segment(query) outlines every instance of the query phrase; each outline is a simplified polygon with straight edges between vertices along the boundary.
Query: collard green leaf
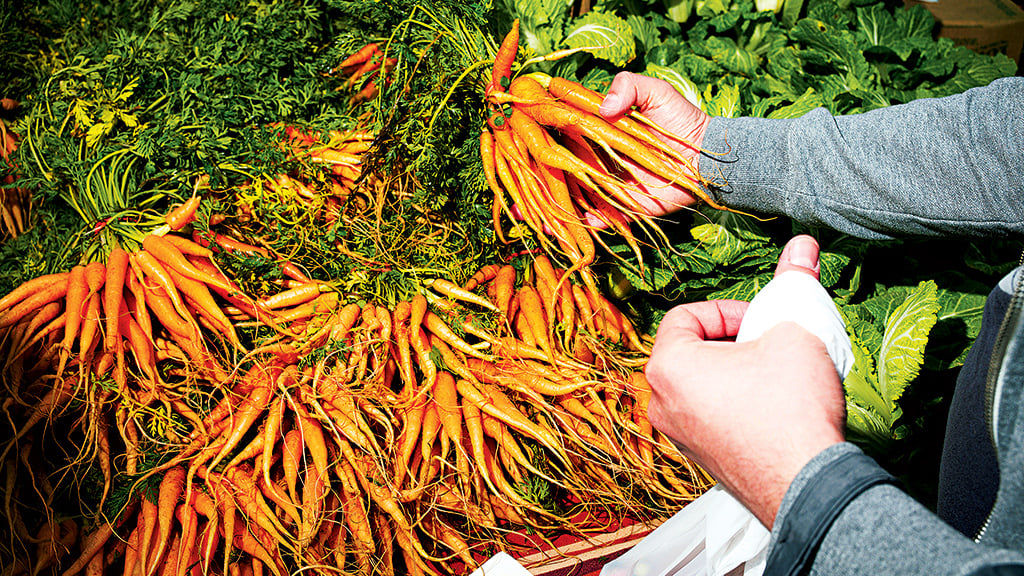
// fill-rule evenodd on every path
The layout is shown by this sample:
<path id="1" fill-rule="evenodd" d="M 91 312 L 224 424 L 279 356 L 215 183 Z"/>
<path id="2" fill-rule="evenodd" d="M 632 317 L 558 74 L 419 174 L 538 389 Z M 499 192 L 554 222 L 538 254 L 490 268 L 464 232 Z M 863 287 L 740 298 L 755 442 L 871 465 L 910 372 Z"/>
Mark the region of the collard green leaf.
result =
<path id="1" fill-rule="evenodd" d="M 850 256 L 845 254 L 823 251 L 819 253 L 820 271 L 819 280 L 823 287 L 829 288 L 833 287 L 838 281 L 843 270 L 850 263 Z"/>
<path id="2" fill-rule="evenodd" d="M 699 223 L 690 230 L 691 236 L 700 243 L 701 247 L 717 265 L 724 266 L 735 264 L 750 256 L 758 256 L 757 250 L 765 247 L 770 239 L 760 228 L 753 218 L 727 211 L 707 212 L 709 222 Z"/>
<path id="3" fill-rule="evenodd" d="M 657 292 L 663 289 L 677 279 L 675 271 L 669 268 L 651 264 L 645 266 L 642 272 L 632 267 L 624 266 L 620 266 L 617 268 L 626 278 L 629 282 L 636 290 L 650 292 Z"/>
<path id="4" fill-rule="evenodd" d="M 931 40 L 935 24 L 934 17 L 928 9 L 921 5 L 913 5 L 913 6 L 900 10 L 895 11 L 895 19 L 898 30 L 897 36 L 901 38 L 919 38 Z"/>
<path id="5" fill-rule="evenodd" d="M 649 18 L 644 18 L 634 14 L 629 14 L 626 19 L 633 32 L 634 38 L 640 45 L 644 52 L 648 51 L 661 45 L 662 43 L 660 32 L 654 22 Z"/>
<path id="6" fill-rule="evenodd" d="M 520 28 L 521 42 L 525 43 L 535 54 L 547 54 L 557 49 L 562 39 L 562 29 L 567 19 L 571 1 L 563 0 L 515 0 L 515 13 L 520 19 Z"/>
<path id="7" fill-rule="evenodd" d="M 860 34 L 864 35 L 869 43 L 874 46 L 888 46 L 901 37 L 901 31 L 891 13 L 881 4 L 874 4 L 856 9 L 857 29 Z"/>
<path id="8" fill-rule="evenodd" d="M 792 103 L 775 109 L 766 116 L 769 118 L 778 118 L 783 119 L 800 117 L 812 110 L 824 105 L 824 100 L 821 95 L 812 88 L 808 88 L 805 92 Z"/>
<path id="9" fill-rule="evenodd" d="M 814 64 L 826 63 L 838 72 L 861 79 L 865 83 L 873 70 L 865 58 L 852 33 L 835 25 L 835 23 L 805 17 L 790 32 L 790 38 L 796 42 L 804 44 L 810 52 L 801 54 L 801 58 L 810 63 L 815 58 Z"/>
<path id="10" fill-rule="evenodd" d="M 613 14 L 592 10 L 574 21 L 563 42 L 568 48 L 582 49 L 598 58 L 606 60 L 619 67 L 625 66 L 636 57 L 636 43 L 632 29 L 627 21 Z"/>
<path id="11" fill-rule="evenodd" d="M 694 247 L 683 250 L 677 254 L 673 253 L 669 260 L 674 270 L 687 271 L 696 274 L 709 274 L 716 270 L 717 265 L 709 253 L 701 247 Z"/>
<path id="12" fill-rule="evenodd" d="M 648 63 L 645 74 L 664 80 L 670 84 L 690 102 L 696 106 L 703 109 L 704 105 L 702 96 L 697 86 L 690 80 L 674 68 Z"/>
<path id="13" fill-rule="evenodd" d="M 770 273 L 766 273 L 743 279 L 730 285 L 724 289 L 713 292 L 708 297 L 709 300 L 720 299 L 732 299 L 750 301 L 774 276 Z"/>
<path id="14" fill-rule="evenodd" d="M 701 242 L 702 247 L 717 265 L 730 265 L 741 256 L 745 248 L 744 244 L 739 238 L 724 227 L 715 223 L 708 223 L 693 227 L 690 232 L 693 238 Z"/>
<path id="15" fill-rule="evenodd" d="M 894 416 L 889 424 L 893 422 L 898 408 L 896 403 L 906 387 L 918 374 L 922 364 L 929 334 L 937 319 L 937 314 L 940 307 L 937 295 L 937 287 L 934 281 L 922 281 L 906 300 L 891 313 L 886 320 L 882 344 L 878 364 L 878 382 L 880 391 L 891 409 Z"/>
<path id="16" fill-rule="evenodd" d="M 844 381 L 844 387 L 848 406 L 856 405 L 874 414 L 882 422 L 886 423 L 885 429 L 888 430 L 888 423 L 891 417 L 891 411 L 889 403 L 883 396 L 879 388 L 872 350 L 853 333 L 851 340 L 854 362 L 852 367 Z"/>
<path id="17" fill-rule="evenodd" d="M 691 52 L 687 52 L 680 55 L 678 59 L 672 64 L 672 67 L 678 69 L 685 77 L 689 77 L 692 81 L 699 85 L 703 85 L 717 81 L 724 72 L 724 68 L 711 59 L 699 54 Z"/>
<path id="18" fill-rule="evenodd" d="M 760 58 L 755 54 L 739 47 L 732 38 L 716 36 L 711 36 L 704 42 L 701 53 L 732 72 L 747 76 L 755 76 L 760 66 Z"/>
<path id="19" fill-rule="evenodd" d="M 945 290 L 938 290 L 938 296 L 941 307 L 938 313 L 938 319 L 932 331 L 928 351 L 923 368 L 934 371 L 944 370 L 961 366 L 964 361 L 972 343 L 980 331 L 985 303 L 988 296 L 983 294 Z"/>
<path id="20" fill-rule="evenodd" d="M 731 84 L 719 84 L 716 91 L 714 85 L 710 85 L 705 89 L 702 100 L 703 104 L 702 108 L 708 114 L 715 117 L 725 117 L 730 118 L 740 116 L 742 108 L 742 99 L 739 87 Z"/>
<path id="21" fill-rule="evenodd" d="M 872 318 L 881 323 L 909 296 L 912 288 L 907 286 L 898 286 L 892 287 L 876 286 L 874 294 L 863 301 L 861 306 L 870 314 Z"/>

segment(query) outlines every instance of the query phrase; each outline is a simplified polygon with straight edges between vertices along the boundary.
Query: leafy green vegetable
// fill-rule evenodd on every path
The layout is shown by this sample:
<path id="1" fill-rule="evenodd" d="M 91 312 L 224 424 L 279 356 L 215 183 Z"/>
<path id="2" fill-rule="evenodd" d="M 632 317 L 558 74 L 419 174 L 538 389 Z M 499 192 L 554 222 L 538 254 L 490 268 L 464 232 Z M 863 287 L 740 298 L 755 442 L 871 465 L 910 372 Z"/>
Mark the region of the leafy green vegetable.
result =
<path id="1" fill-rule="evenodd" d="M 594 10 L 575 20 L 569 28 L 563 41 L 568 48 L 585 50 L 598 58 L 607 60 L 616 66 L 624 66 L 636 58 L 636 44 L 633 34 L 633 30 L 626 21 L 612 14 Z"/>
<path id="2" fill-rule="evenodd" d="M 883 447 L 892 440 L 892 429 L 902 413 L 898 401 L 906 388 L 918 375 L 924 360 L 924 353 L 931 330 L 937 321 L 940 308 L 937 285 L 932 281 L 923 281 L 909 293 L 904 289 L 888 290 L 863 303 L 869 314 L 879 319 L 884 318 L 884 329 L 880 334 L 874 324 L 853 323 L 852 328 L 855 345 L 855 364 L 846 382 L 848 409 L 848 426 L 851 433 L 871 445 Z"/>

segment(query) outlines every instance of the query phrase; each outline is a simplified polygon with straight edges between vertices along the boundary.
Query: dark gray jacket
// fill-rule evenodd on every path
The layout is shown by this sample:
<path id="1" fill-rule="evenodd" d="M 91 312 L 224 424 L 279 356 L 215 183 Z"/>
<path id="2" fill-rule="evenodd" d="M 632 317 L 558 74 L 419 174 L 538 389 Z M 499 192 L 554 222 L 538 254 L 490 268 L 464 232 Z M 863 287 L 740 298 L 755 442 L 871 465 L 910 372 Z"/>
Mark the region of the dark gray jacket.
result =
<path id="1" fill-rule="evenodd" d="M 795 120 L 736 119 L 714 118 L 708 127 L 703 145 L 711 152 L 730 152 L 717 161 L 701 160 L 701 174 L 722 183 L 721 200 L 735 209 L 787 215 L 804 223 L 826 226 L 861 237 L 954 236 L 1024 237 L 1024 78 L 1014 76 L 949 98 L 921 100 L 857 115 L 834 117 L 821 108 Z M 986 402 L 999 472 L 998 489 L 984 529 L 976 543 L 900 490 L 884 470 L 850 443 L 836 445 L 819 454 L 800 473 L 787 492 L 776 517 L 767 574 L 1024 574 L 1024 287 L 1018 281 L 994 345 Z"/>

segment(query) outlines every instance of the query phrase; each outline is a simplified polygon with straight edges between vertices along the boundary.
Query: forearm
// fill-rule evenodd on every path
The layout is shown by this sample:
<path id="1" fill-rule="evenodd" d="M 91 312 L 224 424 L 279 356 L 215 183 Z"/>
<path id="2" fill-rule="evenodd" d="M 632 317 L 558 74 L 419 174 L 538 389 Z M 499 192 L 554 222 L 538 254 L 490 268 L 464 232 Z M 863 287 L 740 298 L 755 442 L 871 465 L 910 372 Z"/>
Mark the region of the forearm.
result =
<path id="1" fill-rule="evenodd" d="M 819 108 L 798 119 L 713 118 L 702 143 L 711 154 L 702 157 L 699 164 L 701 175 L 721 185 L 721 200 L 734 209 L 789 216 L 810 225 L 822 225 L 862 237 L 1006 235 L 1024 233 L 1024 107 L 1024 78 L 1001 79 L 988 86 L 943 99 L 926 99 L 855 115 L 834 117 Z"/>
<path id="2" fill-rule="evenodd" d="M 1021 552 L 990 548 L 973 543 L 893 485 L 877 479 L 884 475 L 875 463 L 864 465 L 866 458 L 852 444 L 841 444 L 824 451 L 803 469 L 787 492 L 776 518 L 766 575 L 796 574 L 794 559 L 806 558 L 810 574 L 837 576 L 863 574 L 940 575 L 966 575 L 981 567 L 995 564 L 1024 562 Z M 836 462 L 859 458 L 858 466 L 835 469 Z M 806 536 L 815 534 L 815 529 L 824 536 L 815 542 Z M 830 516 L 827 509 L 836 504 L 835 514 Z M 842 498 L 842 492 L 849 489 L 848 499 Z"/>

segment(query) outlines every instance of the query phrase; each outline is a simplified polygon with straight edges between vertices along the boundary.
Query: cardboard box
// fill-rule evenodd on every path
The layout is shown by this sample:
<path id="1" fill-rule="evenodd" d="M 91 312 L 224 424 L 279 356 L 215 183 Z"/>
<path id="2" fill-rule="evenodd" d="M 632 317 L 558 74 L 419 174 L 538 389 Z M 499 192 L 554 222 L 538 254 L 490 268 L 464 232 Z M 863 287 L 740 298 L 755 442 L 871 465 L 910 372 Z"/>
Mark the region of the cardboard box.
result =
<path id="1" fill-rule="evenodd" d="M 905 0 L 904 5 L 909 6 L 920 4 L 931 12 L 936 19 L 938 36 L 949 38 L 959 45 L 965 46 L 981 54 L 1004 53 L 1020 65 L 1024 40 L 1024 11 L 1011 0 L 937 0 L 931 1 Z"/>

